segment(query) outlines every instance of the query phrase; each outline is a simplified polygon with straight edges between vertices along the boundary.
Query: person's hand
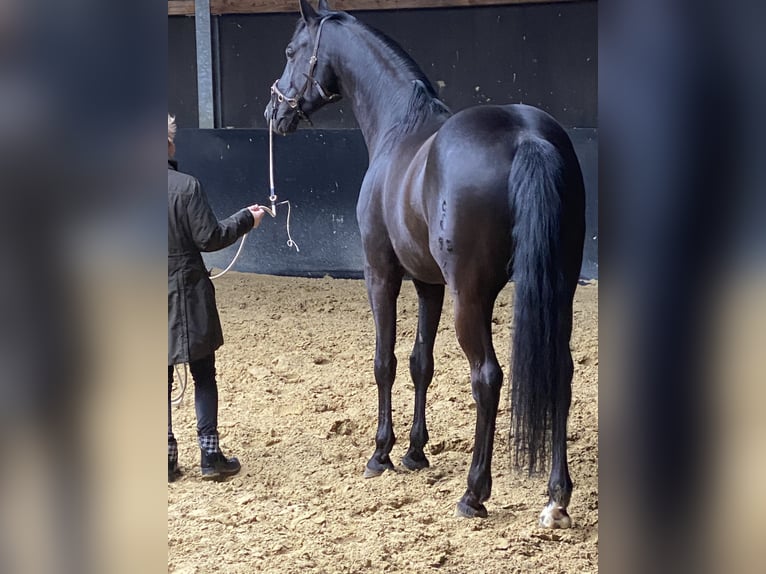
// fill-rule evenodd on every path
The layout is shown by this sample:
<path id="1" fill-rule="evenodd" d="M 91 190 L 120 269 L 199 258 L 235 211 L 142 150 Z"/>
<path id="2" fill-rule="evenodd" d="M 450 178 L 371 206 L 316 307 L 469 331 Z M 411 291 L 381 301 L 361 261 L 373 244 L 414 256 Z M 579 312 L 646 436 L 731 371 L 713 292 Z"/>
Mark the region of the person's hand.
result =
<path id="1" fill-rule="evenodd" d="M 257 228 L 259 225 L 264 215 L 265 215 L 265 211 L 257 204 L 248 207 L 249 210 L 253 217 L 254 221 L 253 228 Z"/>

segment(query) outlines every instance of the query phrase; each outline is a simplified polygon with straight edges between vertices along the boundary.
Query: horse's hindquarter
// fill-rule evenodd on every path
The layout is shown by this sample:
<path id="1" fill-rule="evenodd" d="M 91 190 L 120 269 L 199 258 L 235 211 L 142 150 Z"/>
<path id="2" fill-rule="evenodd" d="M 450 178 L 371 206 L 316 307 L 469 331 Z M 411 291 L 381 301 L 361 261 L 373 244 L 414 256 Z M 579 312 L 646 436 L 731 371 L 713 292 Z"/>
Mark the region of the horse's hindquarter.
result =
<path id="1" fill-rule="evenodd" d="M 459 279 L 464 287 L 466 282 L 501 284 L 508 279 L 512 254 L 511 230 L 513 221 L 508 186 L 511 164 L 520 126 L 502 108 L 486 106 L 466 110 L 449 119 L 438 133 L 430 152 L 424 182 L 431 191 L 428 212 L 430 239 L 433 255 L 438 262 L 447 283 L 456 288 Z M 474 270 L 469 274 L 463 273 L 468 268 Z"/>
<path id="2" fill-rule="evenodd" d="M 577 161 L 566 133 L 548 114 L 530 106 L 511 105 L 507 106 L 481 106 L 467 109 L 451 117 L 438 131 L 423 142 L 405 142 L 371 161 L 365 183 L 368 198 L 364 199 L 367 224 L 360 224 L 369 264 L 387 265 L 391 259 L 384 259 L 386 249 L 411 276 L 428 283 L 446 283 L 455 288 L 465 288 L 468 282 L 502 284 L 510 277 L 513 250 L 512 237 L 513 215 L 509 180 L 512 163 L 519 143 L 529 136 L 548 140 L 558 149 L 567 165 Z M 565 186 L 561 193 L 582 193 L 580 186 Z"/>
<path id="3" fill-rule="evenodd" d="M 582 203 L 582 186 L 579 165 L 567 134 L 551 116 L 539 109 L 524 105 L 480 106 L 466 109 L 451 117 L 439 130 L 430 149 L 424 179 L 424 187 L 429 190 L 428 221 L 432 251 L 448 284 L 453 285 L 459 268 L 462 282 L 468 280 L 463 272 L 470 261 L 476 281 L 506 282 L 510 275 L 513 250 L 512 231 L 514 220 L 512 191 L 509 187 L 511 168 L 520 142 L 532 138 L 548 141 L 558 150 L 562 160 L 564 185 L 559 188 L 563 204 L 571 208 Z"/>

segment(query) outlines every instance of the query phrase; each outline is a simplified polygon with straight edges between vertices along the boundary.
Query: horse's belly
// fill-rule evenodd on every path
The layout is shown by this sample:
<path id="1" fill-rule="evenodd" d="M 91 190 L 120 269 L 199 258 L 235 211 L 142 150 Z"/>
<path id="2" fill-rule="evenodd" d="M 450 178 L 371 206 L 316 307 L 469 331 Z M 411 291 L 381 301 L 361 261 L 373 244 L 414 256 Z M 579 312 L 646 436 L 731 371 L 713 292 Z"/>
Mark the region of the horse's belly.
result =
<path id="1" fill-rule="evenodd" d="M 422 242 L 416 242 L 414 239 L 408 242 L 400 242 L 394 245 L 394 250 L 400 263 L 410 276 L 426 283 L 435 284 L 445 284 L 444 277 L 438 264 L 431 254 L 428 248 L 428 241 Z"/>

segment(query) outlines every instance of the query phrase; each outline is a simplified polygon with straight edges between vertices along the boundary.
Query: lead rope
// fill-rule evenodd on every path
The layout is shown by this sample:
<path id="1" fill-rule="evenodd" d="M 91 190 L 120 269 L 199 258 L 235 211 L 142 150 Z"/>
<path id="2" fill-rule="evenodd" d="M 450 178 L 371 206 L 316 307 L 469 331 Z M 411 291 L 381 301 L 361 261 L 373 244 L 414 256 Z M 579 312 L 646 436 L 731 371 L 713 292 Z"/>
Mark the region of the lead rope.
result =
<path id="1" fill-rule="evenodd" d="M 286 228 L 288 237 L 287 246 L 296 248 L 296 252 L 300 251 L 297 245 L 291 237 L 290 227 L 291 207 L 289 200 L 276 203 L 277 197 L 275 193 L 274 172 L 273 134 L 273 113 L 269 120 L 269 174 L 270 194 L 269 199 L 271 203 L 271 209 L 264 206 L 260 207 L 273 217 L 276 217 L 276 205 L 286 204 L 288 208 L 288 213 L 286 221 Z"/>
<path id="2" fill-rule="evenodd" d="M 286 224 L 288 239 L 286 243 L 288 247 L 294 247 L 298 253 L 300 251 L 298 246 L 291 237 L 290 223 L 291 215 L 291 206 L 288 200 L 277 202 L 277 197 L 275 193 L 274 175 L 273 146 L 273 118 L 269 119 L 269 173 L 270 193 L 269 200 L 271 203 L 271 208 L 261 205 L 260 208 L 270 215 L 272 218 L 276 218 L 276 206 L 286 204 L 288 209 Z M 236 262 L 242 251 L 247 233 L 242 236 L 237 252 L 234 257 L 227 267 L 218 274 L 209 277 L 213 280 L 219 278 L 228 272 Z"/>
<path id="3" fill-rule="evenodd" d="M 286 222 L 286 227 L 288 238 L 287 243 L 288 247 L 294 247 L 298 253 L 299 248 L 292 238 L 290 229 L 291 207 L 289 200 L 277 202 L 277 197 L 275 193 L 274 174 L 273 147 L 273 116 L 269 121 L 269 175 L 270 193 L 269 200 L 271 203 L 271 207 L 259 206 L 274 219 L 276 216 L 276 206 L 286 204 L 288 210 Z M 176 396 L 171 398 L 171 404 L 177 406 L 181 404 L 187 387 L 188 375 L 187 364 L 184 362 L 184 373 L 182 378 L 178 365 L 175 365 L 175 371 L 179 381 L 179 390 Z M 234 257 L 227 267 L 219 273 L 210 277 L 210 279 L 216 279 L 227 273 L 233 266 L 242 252 L 247 233 L 242 236 L 237 252 Z"/>
<path id="4" fill-rule="evenodd" d="M 188 370 L 187 365 L 188 364 L 184 363 L 184 372 L 182 378 L 180 372 L 179 365 L 174 365 L 175 371 L 179 381 L 179 390 L 176 396 L 171 398 L 171 404 L 174 406 L 178 406 L 182 402 L 187 385 L 188 375 Z"/>

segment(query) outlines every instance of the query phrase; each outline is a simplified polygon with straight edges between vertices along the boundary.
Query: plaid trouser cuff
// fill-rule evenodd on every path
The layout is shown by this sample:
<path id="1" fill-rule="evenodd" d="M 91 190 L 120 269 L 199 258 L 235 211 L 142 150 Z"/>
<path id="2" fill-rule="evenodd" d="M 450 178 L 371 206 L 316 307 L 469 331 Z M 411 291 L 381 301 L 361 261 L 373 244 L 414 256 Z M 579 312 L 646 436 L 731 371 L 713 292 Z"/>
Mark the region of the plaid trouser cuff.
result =
<path id="1" fill-rule="evenodd" d="M 212 435 L 200 435 L 198 438 L 200 448 L 207 454 L 212 454 L 220 452 L 219 443 L 219 438 L 217 434 Z"/>
<path id="2" fill-rule="evenodd" d="M 178 449 L 176 440 L 170 436 L 168 438 L 168 462 L 172 464 L 178 460 Z"/>

